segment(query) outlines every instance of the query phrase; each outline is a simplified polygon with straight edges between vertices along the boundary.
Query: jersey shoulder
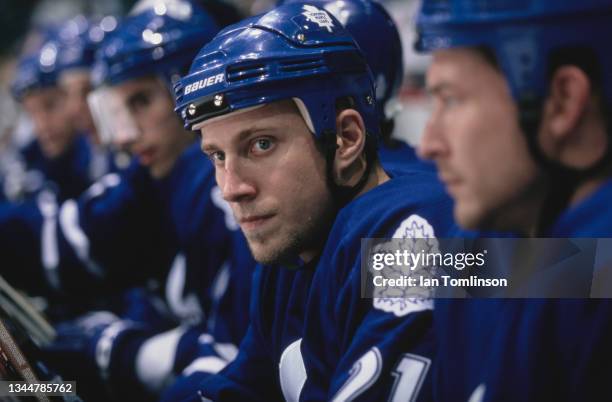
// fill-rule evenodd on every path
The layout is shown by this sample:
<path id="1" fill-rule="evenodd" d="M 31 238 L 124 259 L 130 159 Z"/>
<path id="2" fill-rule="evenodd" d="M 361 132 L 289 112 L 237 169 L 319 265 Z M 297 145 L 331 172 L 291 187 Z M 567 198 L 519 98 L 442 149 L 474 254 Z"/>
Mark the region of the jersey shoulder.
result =
<path id="1" fill-rule="evenodd" d="M 411 171 L 396 175 L 386 182 L 374 188 L 350 202 L 339 212 L 331 232 L 336 241 L 341 240 L 336 236 L 341 236 L 347 241 L 357 241 L 362 238 L 372 238 L 393 237 L 400 226 L 415 223 L 421 226 L 426 225 L 430 233 L 433 229 L 432 235 L 449 237 L 455 234 L 458 230 L 452 217 L 452 201 L 445 192 L 443 187 L 434 173 L 421 171 Z"/>
<path id="2" fill-rule="evenodd" d="M 612 200 L 612 179 L 605 183 L 594 193 L 577 205 L 569 209 L 562 214 L 552 229 L 552 235 L 559 237 L 612 237 L 612 209 L 608 208 Z"/>
<path id="3" fill-rule="evenodd" d="M 435 172 L 435 165 L 430 162 L 422 160 L 417 156 L 414 148 L 410 145 L 403 141 L 394 139 L 392 144 L 381 144 L 379 148 L 379 159 L 384 169 L 389 172 L 414 171 L 424 171 Z"/>

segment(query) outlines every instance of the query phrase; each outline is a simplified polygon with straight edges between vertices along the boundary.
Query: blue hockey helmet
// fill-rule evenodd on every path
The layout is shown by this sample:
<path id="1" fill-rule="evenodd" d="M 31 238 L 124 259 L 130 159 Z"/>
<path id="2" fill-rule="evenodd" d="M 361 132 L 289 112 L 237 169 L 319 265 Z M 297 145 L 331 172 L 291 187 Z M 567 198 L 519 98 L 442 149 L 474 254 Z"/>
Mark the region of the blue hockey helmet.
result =
<path id="1" fill-rule="evenodd" d="M 212 39 L 219 29 L 212 17 L 198 6 L 187 1 L 177 0 L 173 1 L 155 1 L 138 4 L 133 13 L 120 22 L 118 27 L 106 37 L 96 53 L 96 60 L 92 73 L 92 81 L 98 88 L 88 95 L 88 102 L 93 118 L 102 141 L 109 143 L 135 138 L 138 134 L 135 123 L 112 87 L 126 81 L 148 76 L 160 76 L 167 85 L 169 92 L 172 92 L 172 83 L 187 71 L 192 60 L 203 44 Z"/>
<path id="2" fill-rule="evenodd" d="M 351 99 L 353 108 L 360 112 L 368 133 L 375 136 L 380 132 L 375 106 L 375 92 L 371 74 L 363 55 L 351 36 L 332 15 L 314 5 L 298 4 L 286 4 L 259 16 L 252 17 L 225 29 L 201 50 L 193 62 L 189 74 L 181 79 L 175 86 L 177 109 L 185 123 L 186 128 L 196 130 L 201 123 L 208 119 L 242 109 L 286 99 L 293 99 L 312 133 L 319 138 L 325 132 L 336 132 L 336 103 L 340 98 Z"/>
<path id="3" fill-rule="evenodd" d="M 59 43 L 58 62 L 60 71 L 76 69 L 90 69 L 94 62 L 95 51 L 102 42 L 105 36 L 114 30 L 117 26 L 117 19 L 112 16 L 106 16 L 98 20 L 91 20 L 80 14 L 66 22 L 61 28 L 58 33 Z"/>
<path id="4" fill-rule="evenodd" d="M 101 65 L 96 65 L 97 81 L 113 85 L 126 80 L 152 74 L 162 75 L 171 82 L 187 70 L 191 61 L 203 44 L 212 39 L 220 28 L 211 16 L 199 7 L 189 1 L 177 1 L 165 2 L 152 2 L 151 6 L 129 16 L 120 23 L 119 27 L 104 40 L 96 58 Z"/>
<path id="5" fill-rule="evenodd" d="M 11 83 L 11 92 L 15 99 L 20 100 L 30 91 L 45 88 L 57 86 L 58 70 L 57 56 L 58 54 L 58 42 L 55 40 L 50 40 L 43 44 L 41 48 L 34 52 L 23 56 L 18 62 L 13 79 Z"/>
<path id="6" fill-rule="evenodd" d="M 460 47 L 483 48 L 492 52 L 500 69 L 507 81 L 513 97 L 519 108 L 519 121 L 526 137 L 531 154 L 551 179 L 552 184 L 548 196 L 547 207 L 540 218 L 538 231 L 543 234 L 567 206 L 579 183 L 583 180 L 597 174 L 607 167 L 612 158 L 612 132 L 610 126 L 609 109 L 612 104 L 612 53 L 609 48 L 608 39 L 612 33 L 612 0 L 551 1 L 544 0 L 424 0 L 417 19 L 418 36 L 415 45 L 417 51 L 431 51 Z M 590 167 L 582 169 L 569 167 L 547 157 L 541 150 L 537 135 L 539 127 L 543 102 L 549 91 L 550 75 L 559 56 L 572 51 L 581 55 L 577 63 L 587 63 L 586 69 L 596 68 L 592 78 L 602 92 L 604 118 L 608 119 L 608 145 L 604 156 Z"/>
<path id="7" fill-rule="evenodd" d="M 369 0 L 281 0 L 278 4 L 301 3 L 310 4 L 324 8 L 338 19 L 353 37 L 365 55 L 367 62 L 373 73 L 376 86 L 376 93 L 377 107 L 381 120 L 389 116 L 389 112 L 385 113 L 388 102 L 396 97 L 402 84 L 404 73 L 402 44 L 397 26 L 386 10 L 380 3 Z"/>
<path id="8" fill-rule="evenodd" d="M 418 38 L 415 44 L 416 50 L 422 52 L 455 47 L 485 47 L 492 51 L 508 82 L 514 98 L 518 102 L 542 101 L 548 90 L 548 75 L 551 68 L 550 57 L 555 51 L 570 47 L 591 49 L 597 58 L 603 75 L 603 92 L 608 103 L 612 104 L 612 58 L 609 46 L 608 39 L 612 33 L 612 0 L 555 1 L 545 0 L 424 0 L 417 19 Z"/>

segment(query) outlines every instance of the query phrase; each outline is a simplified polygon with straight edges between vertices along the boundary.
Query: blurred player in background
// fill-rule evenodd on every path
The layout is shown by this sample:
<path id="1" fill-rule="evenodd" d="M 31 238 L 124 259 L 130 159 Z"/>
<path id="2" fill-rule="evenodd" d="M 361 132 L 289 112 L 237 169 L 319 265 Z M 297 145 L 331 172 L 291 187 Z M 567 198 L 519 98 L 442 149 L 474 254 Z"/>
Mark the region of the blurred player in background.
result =
<path id="1" fill-rule="evenodd" d="M 103 18 L 101 21 L 91 22 L 84 16 L 80 15 L 66 22 L 58 34 L 61 42 L 58 56 L 60 69 L 59 83 L 66 93 L 67 101 L 67 112 L 77 130 L 86 134 L 94 144 L 100 144 L 101 140 L 98 136 L 91 114 L 87 105 L 87 96 L 92 89 L 91 74 L 96 49 L 107 34 L 116 28 L 117 22 L 116 18 L 111 16 Z"/>
<path id="2" fill-rule="evenodd" d="M 433 109 L 419 153 L 436 162 L 442 179 L 455 201 L 454 216 L 466 228 L 517 232 L 525 236 L 558 237 L 611 237 L 612 219 L 609 206 L 612 199 L 611 152 L 612 57 L 607 40 L 612 26 L 612 1 L 600 0 L 564 3 L 532 0 L 522 2 L 457 0 L 445 2 L 424 0 L 419 16 L 417 50 L 433 52 L 433 62 L 427 74 L 427 86 L 433 98 Z M 608 300 L 438 300 L 434 314 L 438 347 L 434 369 L 434 399 L 446 401 L 598 401 L 608 400 L 608 362 L 612 353 L 609 340 L 612 323 L 612 306 Z"/>
<path id="3" fill-rule="evenodd" d="M 78 355 L 84 366 L 95 370 L 111 388 L 115 397 L 127 400 L 153 398 L 172 382 L 174 376 L 186 368 L 190 372 L 216 372 L 234 357 L 236 346 L 242 337 L 246 327 L 252 260 L 247 250 L 239 248 L 244 242 L 223 201 L 218 197 L 210 164 L 202 155 L 197 144 L 193 144 L 193 135 L 185 132 L 174 112 L 170 88 L 179 73 L 186 70 L 194 53 L 216 30 L 216 25 L 208 14 L 189 2 L 157 3 L 127 18 L 101 48 L 101 59 L 105 84 L 93 94 L 105 109 L 97 109 L 98 121 L 104 122 L 115 138 L 134 153 L 141 165 L 147 167 L 154 179 L 155 195 L 160 199 L 162 207 L 157 215 L 150 213 L 149 218 L 171 221 L 167 241 L 177 243 L 178 253 L 173 260 L 162 289 L 171 326 L 156 326 L 156 320 L 129 314 L 92 324 L 91 315 L 59 328 L 59 338 L 49 350 L 59 362 L 65 354 Z M 77 339 L 85 340 L 81 347 L 75 349 L 73 345 Z M 113 111 L 108 115 L 99 115 L 105 111 Z"/>
<path id="4" fill-rule="evenodd" d="M 47 350 L 48 362 L 68 378 L 77 377 L 90 397 L 107 398 L 106 394 L 95 395 L 101 380 L 109 385 L 115 396 L 131 400 L 155 397 L 173 378 L 192 362 L 191 371 L 218 371 L 231 357 L 246 328 L 252 258 L 247 250 L 239 250 L 243 240 L 225 204 L 217 194 L 211 165 L 201 153 L 193 135 L 184 131 L 179 118 L 173 113 L 172 80 L 186 70 L 197 49 L 218 30 L 217 25 L 208 14 L 189 2 L 158 2 L 127 18 L 119 30 L 106 38 L 100 52 L 100 72 L 105 84 L 93 94 L 103 106 L 113 106 L 112 115 L 103 115 L 104 110 L 96 109 L 98 120 L 113 138 L 135 154 L 138 161 L 124 172 L 105 176 L 77 199 L 69 200 L 50 211 L 40 210 L 34 219 L 9 218 L 22 221 L 21 231 L 40 233 L 42 270 L 34 263 L 28 277 L 43 279 L 52 290 L 70 296 L 73 304 L 81 296 L 85 300 L 95 294 L 105 296 L 139 284 L 147 287 L 128 293 L 124 298 L 124 304 L 109 312 L 98 312 L 58 326 L 58 338 Z M 212 365 L 193 360 L 199 356 L 211 357 Z M 25 283 L 28 278 L 14 278 L 14 282 Z M 25 276 L 11 271 L 12 276 Z M 225 344 L 217 349 L 217 341 Z"/>
<path id="5" fill-rule="evenodd" d="M 129 163 L 129 156 L 114 149 L 109 139 L 100 138 L 87 103 L 87 97 L 93 88 L 92 77 L 92 70 L 95 52 L 105 37 L 117 27 L 117 17 L 111 16 L 105 16 L 101 18 L 89 19 L 82 15 L 78 15 L 63 24 L 57 35 L 59 39 L 58 60 L 59 71 L 58 82 L 66 97 L 66 107 L 68 116 L 77 131 L 85 135 L 89 141 L 91 150 L 91 159 L 90 168 L 92 176 L 98 178 L 111 171 L 126 167 Z"/>
<path id="6" fill-rule="evenodd" d="M 220 373 L 200 383 L 200 394 L 181 395 L 184 400 L 200 399 L 265 401 L 309 399 L 322 401 L 329 390 L 321 382 L 300 397 L 303 384 L 309 380 L 309 362 L 334 370 L 338 364 L 349 367 L 378 342 L 370 335 L 381 327 L 412 329 L 415 352 L 430 353 L 430 302 L 396 303 L 389 299 L 373 301 L 360 298 L 360 239 L 368 237 L 427 237 L 433 244 L 435 235 L 446 235 L 453 229 L 449 201 L 433 174 L 424 172 L 390 178 L 378 162 L 376 147 L 380 132 L 380 116 L 376 109 L 374 82 L 360 50 L 348 32 L 327 11 L 312 4 L 285 4 L 266 14 L 248 19 L 223 31 L 199 52 L 188 75 L 176 86 L 177 106 L 188 127 L 202 132 L 202 149 L 215 164 L 218 184 L 242 228 L 255 259 L 264 264 L 255 272 L 250 327 L 235 361 Z M 329 345 L 329 356 L 311 355 L 302 360 L 303 344 L 308 341 Z M 333 284 L 339 292 L 324 293 L 320 302 L 333 311 L 331 316 L 311 310 L 310 302 L 320 295 L 319 290 Z M 319 327 L 330 327 L 305 340 L 305 319 L 320 320 Z M 374 318 L 363 327 L 358 324 L 366 316 Z M 392 197 L 410 190 L 414 197 Z M 385 361 L 385 368 L 395 363 L 396 355 Z M 382 347 L 385 357 L 395 349 Z M 168 400 L 182 400 L 170 394 Z"/>
<path id="7" fill-rule="evenodd" d="M 61 201 L 78 195 L 86 189 L 93 180 L 89 174 L 88 167 L 90 159 L 89 146 L 86 139 L 75 130 L 67 113 L 65 92 L 58 86 L 57 76 L 58 72 L 57 60 L 58 44 L 55 40 L 47 41 L 35 54 L 24 56 L 17 66 L 16 75 L 12 84 L 13 95 L 18 99 L 33 122 L 36 139 L 22 151 L 26 173 L 29 177 L 20 194 L 10 194 L 9 199 L 22 199 L 35 194 L 45 187 L 51 195 Z"/>

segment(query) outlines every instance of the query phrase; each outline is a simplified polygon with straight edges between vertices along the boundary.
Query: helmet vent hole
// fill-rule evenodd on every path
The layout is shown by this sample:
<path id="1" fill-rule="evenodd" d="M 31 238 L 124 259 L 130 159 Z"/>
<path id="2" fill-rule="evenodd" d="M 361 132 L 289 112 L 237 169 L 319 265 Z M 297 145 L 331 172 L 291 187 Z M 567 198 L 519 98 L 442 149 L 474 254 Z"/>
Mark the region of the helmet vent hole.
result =
<path id="1" fill-rule="evenodd" d="M 228 82 L 238 82 L 261 77 L 265 76 L 268 72 L 269 68 L 266 64 L 242 64 L 228 67 L 227 72 L 227 78 Z"/>
<path id="2" fill-rule="evenodd" d="M 314 58 L 308 58 L 286 61 L 281 62 L 279 65 L 279 70 L 284 73 L 289 73 L 306 71 L 315 70 L 324 67 L 324 61 L 320 58 L 316 57 Z"/>

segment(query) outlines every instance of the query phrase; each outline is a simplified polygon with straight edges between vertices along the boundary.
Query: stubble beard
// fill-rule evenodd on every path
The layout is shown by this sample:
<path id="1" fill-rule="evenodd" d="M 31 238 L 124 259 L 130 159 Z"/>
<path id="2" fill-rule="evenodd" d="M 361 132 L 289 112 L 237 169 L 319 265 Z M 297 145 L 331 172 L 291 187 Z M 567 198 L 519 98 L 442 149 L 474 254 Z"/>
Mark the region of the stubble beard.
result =
<path id="1" fill-rule="evenodd" d="M 256 261 L 264 265 L 295 265 L 296 261 L 300 254 L 306 250 L 320 250 L 325 243 L 334 219 L 335 211 L 332 201 L 328 201 L 319 213 L 308 217 L 300 222 L 299 228 L 290 228 L 286 234 L 276 230 L 273 236 L 265 235 L 261 235 L 256 233 L 246 236 L 249 247 L 253 256 Z"/>

